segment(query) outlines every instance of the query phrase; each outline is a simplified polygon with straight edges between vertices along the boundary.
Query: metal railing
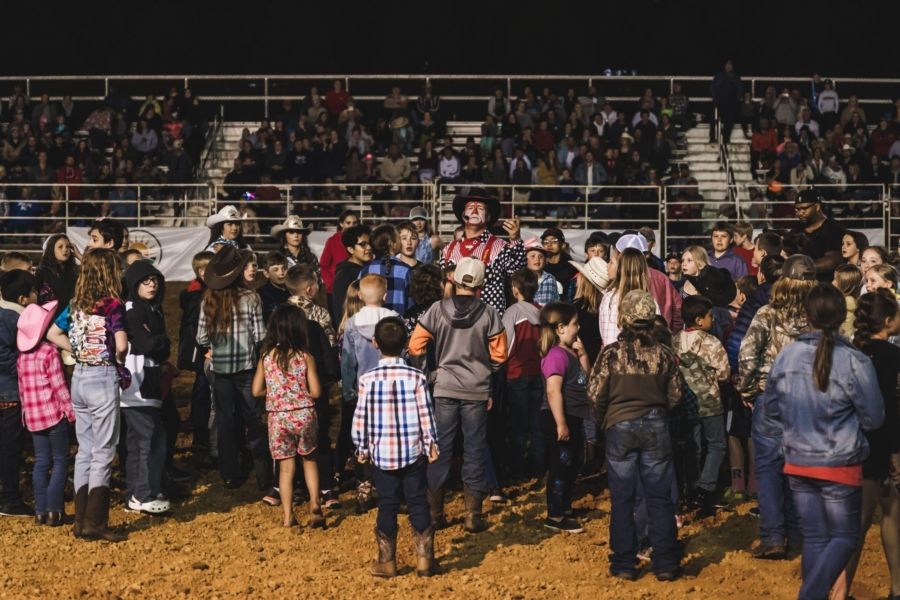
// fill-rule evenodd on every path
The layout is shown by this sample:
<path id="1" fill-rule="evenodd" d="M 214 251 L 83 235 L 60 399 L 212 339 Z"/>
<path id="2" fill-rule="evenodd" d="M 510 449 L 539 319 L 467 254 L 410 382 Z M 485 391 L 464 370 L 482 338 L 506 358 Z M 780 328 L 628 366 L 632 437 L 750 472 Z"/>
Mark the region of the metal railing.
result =
<path id="1" fill-rule="evenodd" d="M 229 203 L 248 215 L 246 234 L 260 242 L 268 238 L 270 227 L 282 221 L 287 214 L 299 214 L 307 224 L 319 230 L 332 227 L 336 216 L 344 209 L 356 209 L 369 224 L 396 223 L 407 218 L 412 206 L 423 206 L 435 231 L 449 236 L 458 224 L 451 208 L 454 195 L 467 191 L 465 184 L 441 182 L 418 184 L 355 183 L 230 186 L 211 184 L 7 184 L 0 186 L 0 235 L 5 249 L 37 250 L 45 234 L 88 223 L 103 214 L 128 226 L 204 226 L 208 216 Z M 747 220 L 759 231 L 765 228 L 790 229 L 798 224 L 793 208 L 796 195 L 803 191 L 795 187 L 750 183 L 733 186 L 742 200 L 739 207 L 728 201 L 712 207 L 697 193 L 697 186 L 480 185 L 499 197 L 503 219 L 516 214 L 524 228 L 539 229 L 551 226 L 580 231 L 636 229 L 645 225 L 657 231 L 657 246 L 662 250 L 707 241 L 709 227 L 717 220 Z M 801 187 L 816 190 L 827 212 L 847 228 L 867 231 L 873 242 L 896 247 L 900 231 L 900 184 L 812 184 Z"/>
<path id="2" fill-rule="evenodd" d="M 418 89 L 427 84 L 434 84 L 442 102 L 486 102 L 496 88 L 504 89 L 508 98 L 518 98 L 525 86 L 532 86 L 539 95 L 544 85 L 553 88 L 561 98 L 570 86 L 581 96 L 592 84 L 597 86 L 599 95 L 615 102 L 636 100 L 646 87 L 651 87 L 657 95 L 671 93 L 677 81 L 691 101 L 707 110 L 711 101 L 709 90 L 712 75 L 627 75 L 577 74 L 496 75 L 470 74 L 439 75 L 388 74 L 354 75 L 346 74 L 298 74 L 196 75 L 182 74 L 160 75 L 91 75 L 0 77 L 0 95 L 8 98 L 14 85 L 21 85 L 26 96 L 47 91 L 54 101 L 67 93 L 76 101 L 99 101 L 108 95 L 112 84 L 135 102 L 143 100 L 149 92 L 159 96 L 169 86 L 188 87 L 205 102 L 216 102 L 234 107 L 250 103 L 262 105 L 256 113 L 263 118 L 270 118 L 271 103 L 305 97 L 313 84 L 324 97 L 333 80 L 340 80 L 345 88 L 356 100 L 365 102 L 382 101 L 393 83 L 407 86 L 407 97 L 416 101 Z M 874 105 L 891 103 L 900 85 L 900 78 L 832 77 L 836 88 L 845 100 L 852 92 L 858 96 L 861 104 Z M 810 77 L 776 77 L 755 75 L 741 77 L 754 99 L 759 99 L 768 86 L 799 88 L 806 97 L 811 85 Z"/>

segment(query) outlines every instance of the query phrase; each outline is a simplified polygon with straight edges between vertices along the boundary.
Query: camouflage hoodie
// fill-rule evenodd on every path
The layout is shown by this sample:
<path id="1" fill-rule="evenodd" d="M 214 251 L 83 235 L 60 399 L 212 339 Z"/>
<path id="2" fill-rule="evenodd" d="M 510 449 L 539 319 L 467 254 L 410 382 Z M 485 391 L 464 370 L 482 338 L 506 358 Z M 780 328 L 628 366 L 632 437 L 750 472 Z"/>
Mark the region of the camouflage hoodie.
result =
<path id="1" fill-rule="evenodd" d="M 730 379 L 731 370 L 724 347 L 718 338 L 705 331 L 698 329 L 683 330 L 674 336 L 672 346 L 679 359 L 679 368 L 686 383 L 699 399 L 699 417 L 708 417 L 720 415 L 724 413 L 719 384 Z"/>
<path id="2" fill-rule="evenodd" d="M 754 401 L 756 397 L 764 391 L 772 364 L 783 348 L 795 341 L 801 334 L 811 330 L 804 315 L 788 316 L 776 310 L 769 304 L 761 308 L 754 317 L 741 344 L 738 360 L 737 390 L 744 401 Z"/>

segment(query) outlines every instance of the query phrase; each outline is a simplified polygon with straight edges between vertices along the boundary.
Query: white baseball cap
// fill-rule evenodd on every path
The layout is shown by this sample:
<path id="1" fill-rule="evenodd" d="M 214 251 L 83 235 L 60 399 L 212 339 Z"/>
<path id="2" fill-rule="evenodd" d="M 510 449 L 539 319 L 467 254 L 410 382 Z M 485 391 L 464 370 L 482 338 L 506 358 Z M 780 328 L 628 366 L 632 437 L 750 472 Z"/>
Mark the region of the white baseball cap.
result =
<path id="1" fill-rule="evenodd" d="M 627 248 L 632 248 L 637 249 L 641 252 L 644 253 L 649 251 L 649 246 L 646 238 L 642 234 L 638 233 L 636 234 L 627 234 L 620 237 L 615 246 L 617 251 L 621 253 Z"/>

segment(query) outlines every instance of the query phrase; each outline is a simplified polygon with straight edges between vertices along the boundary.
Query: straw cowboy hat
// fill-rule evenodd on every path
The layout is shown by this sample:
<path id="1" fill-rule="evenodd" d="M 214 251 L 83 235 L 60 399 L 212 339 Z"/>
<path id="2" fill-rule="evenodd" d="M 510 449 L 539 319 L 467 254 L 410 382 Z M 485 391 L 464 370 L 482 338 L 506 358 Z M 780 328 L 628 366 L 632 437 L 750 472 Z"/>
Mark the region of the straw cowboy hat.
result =
<path id="1" fill-rule="evenodd" d="M 206 223 L 207 227 L 211 228 L 220 223 L 243 221 L 247 216 L 243 214 L 233 205 L 226 205 L 218 212 L 208 217 Z"/>
<path id="2" fill-rule="evenodd" d="M 485 189 L 481 188 L 470 188 L 468 194 L 461 194 L 456 196 L 453 201 L 453 211 L 458 221 L 464 224 L 463 214 L 466 204 L 471 201 L 475 201 L 480 202 L 486 205 L 488 216 L 485 225 L 490 228 L 500 216 L 500 202 L 495 198 L 489 195 Z"/>
<path id="3" fill-rule="evenodd" d="M 233 246 L 225 244 L 215 255 L 208 264 L 203 277 L 205 283 L 212 290 L 221 290 L 230 286 L 236 279 L 242 275 L 244 268 L 252 256 L 252 252 L 241 252 Z"/>
<path id="4" fill-rule="evenodd" d="M 17 347 L 20 352 L 28 352 L 35 348 L 44 337 L 55 315 L 58 301 L 52 300 L 43 305 L 31 304 L 24 309 L 17 322 L 17 335 L 16 339 Z"/>
<path id="5" fill-rule="evenodd" d="M 312 229 L 311 227 L 305 227 L 300 217 L 296 215 L 289 215 L 283 223 L 272 227 L 269 234 L 273 237 L 277 237 L 280 233 L 290 231 L 298 231 L 304 234 L 308 234 Z"/>
<path id="6" fill-rule="evenodd" d="M 583 276 L 599 290 L 604 291 L 607 289 L 610 283 L 610 278 L 608 272 L 608 263 L 602 258 L 596 256 L 589 259 L 586 263 L 582 263 L 575 261 L 568 262 Z"/>

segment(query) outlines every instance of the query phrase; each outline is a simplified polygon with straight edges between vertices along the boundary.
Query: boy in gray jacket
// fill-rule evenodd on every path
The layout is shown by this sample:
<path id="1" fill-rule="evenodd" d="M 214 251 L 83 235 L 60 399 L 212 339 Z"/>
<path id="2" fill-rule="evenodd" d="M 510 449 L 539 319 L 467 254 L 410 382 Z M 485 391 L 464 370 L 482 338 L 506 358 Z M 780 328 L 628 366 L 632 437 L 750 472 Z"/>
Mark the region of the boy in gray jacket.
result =
<path id="1" fill-rule="evenodd" d="M 433 522 L 439 527 L 446 523 L 443 508 L 443 487 L 448 477 L 453 445 L 457 430 L 461 428 L 464 440 L 462 478 L 465 484 L 466 530 L 472 533 L 483 531 L 488 526 L 482 515 L 482 501 L 488 489 L 485 479 L 487 412 L 491 405 L 491 376 L 507 358 L 507 340 L 499 313 L 475 295 L 485 280 L 485 266 L 479 259 L 468 257 L 459 260 L 454 273 L 455 295 L 434 304 L 422 315 L 409 341 L 409 353 L 414 356 L 423 355 L 430 340 L 434 341 L 438 368 L 434 391 L 436 424 L 439 434 L 439 459 L 428 466 L 428 494 Z"/>

